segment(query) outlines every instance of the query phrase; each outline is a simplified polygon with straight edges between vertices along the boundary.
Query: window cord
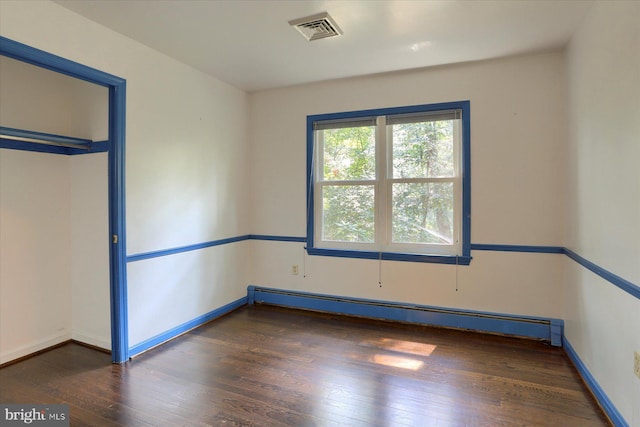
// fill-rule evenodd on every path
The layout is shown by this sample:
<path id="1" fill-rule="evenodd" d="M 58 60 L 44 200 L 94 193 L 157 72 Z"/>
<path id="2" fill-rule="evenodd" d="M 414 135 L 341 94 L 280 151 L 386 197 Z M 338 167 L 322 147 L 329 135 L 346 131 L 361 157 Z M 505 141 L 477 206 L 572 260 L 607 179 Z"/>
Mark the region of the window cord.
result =
<path id="1" fill-rule="evenodd" d="M 305 278 L 307 277 L 306 272 L 306 261 L 307 257 L 306 246 L 303 246 L 302 251 L 303 249 L 303 278 Z"/>
<path id="2" fill-rule="evenodd" d="M 457 293 L 459 289 L 458 284 L 458 269 L 459 263 L 458 258 L 458 254 L 456 254 L 456 258 L 455 275 L 455 290 Z"/>
<path id="3" fill-rule="evenodd" d="M 378 257 L 379 263 L 379 284 L 378 282 L 380 289 L 382 286 L 382 252 L 379 252 L 379 259 Z"/>

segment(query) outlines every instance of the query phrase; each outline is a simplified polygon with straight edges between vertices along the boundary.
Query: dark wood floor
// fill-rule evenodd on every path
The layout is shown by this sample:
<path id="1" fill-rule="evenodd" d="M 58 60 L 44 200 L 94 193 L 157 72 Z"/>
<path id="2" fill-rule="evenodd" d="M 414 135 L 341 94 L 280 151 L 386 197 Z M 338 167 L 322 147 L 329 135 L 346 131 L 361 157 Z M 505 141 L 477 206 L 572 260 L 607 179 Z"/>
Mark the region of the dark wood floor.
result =
<path id="1" fill-rule="evenodd" d="M 244 307 L 123 365 L 112 365 L 108 355 L 72 343 L 0 370 L 0 403 L 70 404 L 71 425 L 172 426 L 224 425 L 229 426 L 506 426 L 608 426 L 607 420 L 585 387 L 563 351 L 539 342 L 441 329 L 366 320 L 264 306 Z"/>

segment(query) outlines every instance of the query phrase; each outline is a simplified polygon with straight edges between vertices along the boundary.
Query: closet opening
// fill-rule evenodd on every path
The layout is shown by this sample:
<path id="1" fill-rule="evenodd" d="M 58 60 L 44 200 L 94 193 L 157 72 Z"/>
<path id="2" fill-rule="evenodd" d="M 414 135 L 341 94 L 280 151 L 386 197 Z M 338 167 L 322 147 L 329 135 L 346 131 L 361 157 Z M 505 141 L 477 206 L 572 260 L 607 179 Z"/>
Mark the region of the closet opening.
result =
<path id="1" fill-rule="evenodd" d="M 5 191 L 5 198 L 21 206 L 23 215 L 20 215 L 20 209 L 12 213 L 3 207 L 1 225 L 16 236 L 39 238 L 47 244 L 28 254 L 33 249 L 22 244 L 28 239 L 6 239 L 2 246 L 3 262 L 22 259 L 22 264 L 11 270 L 14 277 L 26 282 L 39 279 L 33 272 L 39 267 L 52 266 L 55 270 L 65 267 L 61 258 L 56 258 L 56 252 L 69 251 L 74 239 L 85 232 L 81 229 L 72 231 L 73 224 L 92 222 L 91 210 L 74 206 L 73 200 L 99 200 L 97 193 L 107 197 L 107 213 L 101 226 L 104 232 L 99 235 L 109 262 L 104 262 L 105 280 L 108 283 L 108 325 L 101 326 L 109 330 L 112 363 L 122 363 L 129 360 L 127 327 L 126 228 L 125 228 L 125 95 L 127 82 L 124 79 L 28 46 L 0 36 L 0 56 L 20 62 L 10 67 L 24 67 L 27 64 L 72 77 L 74 80 L 91 88 L 80 92 L 99 92 L 108 101 L 101 107 L 106 117 L 101 135 L 86 134 L 79 138 L 59 131 L 65 126 L 54 127 L 55 131 L 22 127 L 21 117 L 9 118 L 13 126 L 0 117 L 0 141 L 7 173 L 15 172 L 10 181 L 15 182 L 16 175 L 41 187 L 42 200 L 29 200 L 28 195 L 18 189 Z M 83 264 L 82 257 L 73 273 L 77 275 L 78 288 L 85 291 L 74 307 L 83 320 L 79 324 L 91 323 L 91 303 L 85 305 L 81 298 L 92 298 L 92 290 L 82 285 L 88 274 L 95 274 L 95 269 Z M 64 331 L 62 326 L 46 325 L 46 321 L 38 319 L 38 312 L 21 318 L 25 330 L 50 329 L 40 344 L 46 343 L 47 339 L 58 339 L 66 334 L 79 333 L 83 331 Z M 13 297 L 39 299 L 42 307 L 55 304 L 55 286 L 21 287 L 22 294 L 13 293 Z M 70 215 L 67 219 L 71 236 L 68 242 L 55 236 L 63 236 L 66 230 L 56 234 L 53 222 L 48 223 L 49 217 Z M 30 344 L 16 334 L 10 335 L 3 331 L 4 340 L 11 338 L 14 354 L 27 350 Z M 64 201 L 47 190 L 47 187 L 55 188 L 56 184 L 68 183 L 71 189 L 59 197 L 70 200 L 70 207 L 64 207 Z M 6 284 L 1 284 L 2 299 L 10 308 L 12 293 Z M 68 105 L 69 108 L 86 108 L 81 94 L 77 105 Z M 56 173 L 68 161 L 70 173 Z M 34 162 L 29 168 L 19 168 L 20 162 Z M 94 180 L 77 179 L 89 172 Z M 89 331 L 85 338 L 101 341 Z M 4 318 L 10 310 L 4 310 L 2 324 L 12 321 Z M 25 224 L 28 219 L 35 220 L 36 227 Z M 29 107 L 34 111 L 44 107 L 42 104 Z M 96 176 L 103 181 L 94 188 Z M 84 264 L 90 264 L 91 258 L 84 258 Z M 12 90 L 5 84 L 3 90 Z M 48 211 L 44 215 L 36 210 Z M 51 225 L 51 230 L 41 228 Z M 62 154 L 61 156 L 51 156 L 51 154 Z"/>

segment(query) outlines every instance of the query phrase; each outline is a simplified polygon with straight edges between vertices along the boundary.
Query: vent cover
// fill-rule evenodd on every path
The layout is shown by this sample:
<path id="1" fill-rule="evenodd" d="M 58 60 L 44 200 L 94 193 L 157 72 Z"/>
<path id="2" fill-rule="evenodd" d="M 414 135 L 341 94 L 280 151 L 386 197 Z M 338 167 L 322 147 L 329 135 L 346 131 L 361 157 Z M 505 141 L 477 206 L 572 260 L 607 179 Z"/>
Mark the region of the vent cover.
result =
<path id="1" fill-rule="evenodd" d="M 342 34 L 341 30 L 327 12 L 323 12 L 315 15 L 310 16 L 289 21 L 289 24 L 297 29 L 307 40 L 312 41 L 325 38 L 337 36 Z"/>

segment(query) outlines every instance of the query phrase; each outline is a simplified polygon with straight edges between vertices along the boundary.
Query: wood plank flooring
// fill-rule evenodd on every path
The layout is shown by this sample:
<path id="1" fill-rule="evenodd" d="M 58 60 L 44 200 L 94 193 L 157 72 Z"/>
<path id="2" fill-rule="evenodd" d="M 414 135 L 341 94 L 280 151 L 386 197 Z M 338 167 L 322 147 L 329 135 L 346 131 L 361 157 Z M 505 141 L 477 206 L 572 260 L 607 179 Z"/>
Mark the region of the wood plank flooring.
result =
<path id="1" fill-rule="evenodd" d="M 69 404 L 72 426 L 384 426 L 610 426 L 563 351 L 534 341 L 354 318 L 258 305 L 240 309 L 122 365 L 112 365 L 108 355 L 72 343 L 0 370 L 0 403 Z"/>

